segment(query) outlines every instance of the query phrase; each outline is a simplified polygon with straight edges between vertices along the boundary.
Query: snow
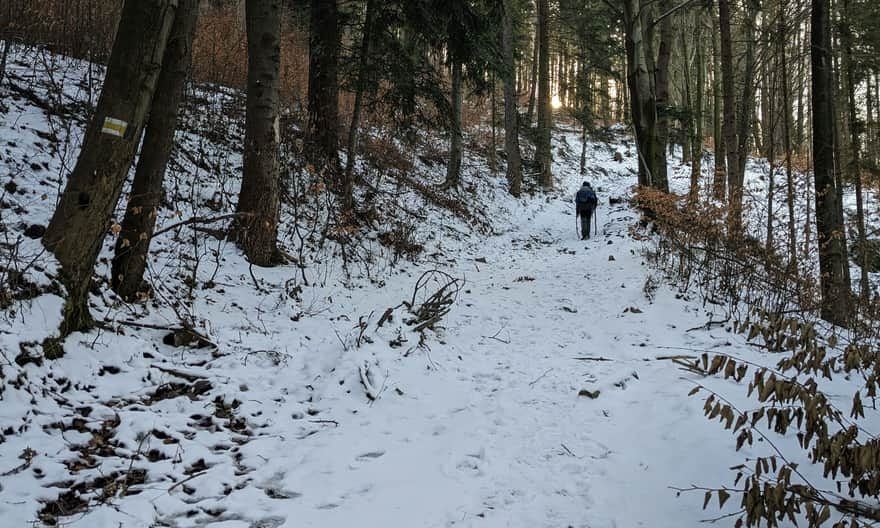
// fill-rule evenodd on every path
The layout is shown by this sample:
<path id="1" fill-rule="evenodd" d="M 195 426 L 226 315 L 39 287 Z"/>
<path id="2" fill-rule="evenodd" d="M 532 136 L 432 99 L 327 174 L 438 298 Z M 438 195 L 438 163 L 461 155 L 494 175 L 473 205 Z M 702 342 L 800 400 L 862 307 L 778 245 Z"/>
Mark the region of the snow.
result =
<path id="1" fill-rule="evenodd" d="M 334 249 L 308 247 L 307 284 L 296 265 L 250 270 L 235 246 L 204 237 L 194 239 L 200 255 L 208 256 L 195 272 L 179 259 L 191 246 L 168 237 L 158 240 L 150 263 L 158 294 L 156 302 L 135 306 L 122 305 L 105 290 L 93 299 L 93 312 L 106 322 L 104 329 L 68 337 L 61 360 L 18 366 L 12 358 L 53 332 L 60 321 L 61 298 L 50 293 L 16 305 L 0 325 L 4 381 L 0 411 L 0 515 L 5 526 L 24 526 L 36 520 L 41 507 L 72 485 L 108 475 L 124 483 L 134 468 L 147 470 L 144 481 L 92 490 L 88 506 L 60 519 L 68 527 L 286 528 L 301 527 L 686 527 L 734 510 L 702 510 L 702 493 L 677 494 L 674 488 L 731 484 L 730 466 L 772 451 L 760 443 L 735 453 L 733 435 L 703 417 L 702 398 L 686 396 L 698 381 L 728 394 L 744 392 L 729 381 L 699 378 L 663 357 L 712 350 L 762 362 L 761 353 L 724 327 L 697 328 L 722 317 L 668 285 L 644 261 L 650 237 L 632 237 L 639 215 L 627 204 L 608 206 L 608 197 L 629 197 L 636 167 L 632 143 L 619 129 L 613 144 L 590 143 L 588 178 L 599 193 L 598 232 L 586 243 L 577 239 L 571 194 L 584 178 L 578 173 L 579 133 L 563 128 L 554 137 L 556 190 L 516 200 L 506 194 L 503 173 L 489 174 L 474 154 L 466 160 L 462 198 L 480 203 L 473 214 L 491 228 L 485 233 L 402 185 L 384 181 L 383 210 L 395 210 L 390 202 L 421 211 L 428 219 L 417 224 L 416 238 L 427 248 L 417 261 L 395 260 L 377 243 L 368 247 L 378 256 L 349 276 Z M 237 191 L 239 129 L 230 125 L 229 147 L 191 132 L 180 132 L 178 141 L 216 162 L 204 177 L 179 151 L 168 184 L 189 192 L 190 203 L 162 211 L 159 227 L 206 211 L 204 202 Z M 463 282 L 450 312 L 435 330 L 413 332 L 404 306 L 421 274 L 437 269 Z M 0 129 L 4 179 L 24 160 L 45 155 L 31 135 L 50 120 L 27 101 L 8 99 L 5 84 L 0 91 L 9 106 Z M 15 181 L 31 195 L 15 195 L 24 210 L 3 223 L 46 223 L 59 190 L 56 182 L 40 183 L 41 174 L 62 175 L 64 164 L 51 154 L 47 171 L 15 172 Z M 149 327 L 173 324 L 182 316 L 218 347 L 176 349 L 162 344 L 163 331 Z M 22 239 L 25 251 L 45 265 L 26 276 L 46 285 L 54 268 L 37 241 Z M 194 394 L 191 386 L 161 399 L 158 393 L 190 381 L 179 374 L 212 383 L 206 393 Z M 442 179 L 443 169 L 415 162 L 418 177 Z M 114 455 L 80 455 L 110 442 Z M 284 244 L 296 247 L 288 210 Z M 185 278 L 195 274 L 199 286 L 183 296 Z M 208 99 L 219 108 L 235 95 L 220 93 Z M 395 306 L 392 319 L 379 327 L 381 314 Z M 614 162 L 614 151 L 629 152 L 622 163 Z"/>

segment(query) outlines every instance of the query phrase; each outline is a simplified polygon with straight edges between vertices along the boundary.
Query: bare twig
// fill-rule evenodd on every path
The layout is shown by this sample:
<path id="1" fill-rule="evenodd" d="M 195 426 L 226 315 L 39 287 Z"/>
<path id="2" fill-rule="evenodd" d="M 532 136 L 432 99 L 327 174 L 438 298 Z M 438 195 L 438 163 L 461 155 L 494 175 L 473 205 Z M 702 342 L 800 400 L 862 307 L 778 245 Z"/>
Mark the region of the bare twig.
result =
<path id="1" fill-rule="evenodd" d="M 549 368 L 537 378 L 531 382 L 529 384 L 530 387 L 534 387 L 535 384 L 543 378 L 550 372 L 554 369 L 553 368 Z"/>

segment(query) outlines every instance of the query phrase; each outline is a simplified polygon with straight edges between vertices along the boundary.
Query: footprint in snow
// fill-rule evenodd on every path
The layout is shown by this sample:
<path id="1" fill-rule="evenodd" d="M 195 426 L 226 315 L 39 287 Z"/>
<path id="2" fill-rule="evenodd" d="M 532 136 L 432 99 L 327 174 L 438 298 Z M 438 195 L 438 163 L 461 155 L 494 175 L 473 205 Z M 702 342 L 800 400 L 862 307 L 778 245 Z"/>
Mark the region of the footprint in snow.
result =
<path id="1" fill-rule="evenodd" d="M 349 466 L 349 469 L 354 470 L 360 468 L 363 463 L 367 463 L 373 460 L 380 458 L 386 454 L 386 450 L 381 450 L 372 451 L 360 454 L 355 459 Z"/>
<path id="2" fill-rule="evenodd" d="M 370 452 L 364 453 L 355 458 L 360 461 L 374 459 L 382 457 L 386 453 L 383 449 Z"/>
<path id="3" fill-rule="evenodd" d="M 302 493 L 285 489 L 281 484 L 285 476 L 284 472 L 277 472 L 256 487 L 262 490 L 269 498 L 276 499 L 294 499 L 302 496 Z"/>
<path id="4" fill-rule="evenodd" d="M 268 517 L 254 521 L 250 524 L 249 528 L 277 528 L 281 526 L 286 522 L 286 518 L 282 517 Z"/>

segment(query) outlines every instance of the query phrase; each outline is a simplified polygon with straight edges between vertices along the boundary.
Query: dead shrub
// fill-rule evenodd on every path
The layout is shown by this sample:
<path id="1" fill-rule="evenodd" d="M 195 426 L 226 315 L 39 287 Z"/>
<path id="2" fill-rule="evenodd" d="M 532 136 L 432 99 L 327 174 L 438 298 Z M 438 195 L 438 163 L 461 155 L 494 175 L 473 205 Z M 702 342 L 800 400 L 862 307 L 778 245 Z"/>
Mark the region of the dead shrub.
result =
<path id="1" fill-rule="evenodd" d="M 424 246 L 416 241 L 416 228 L 414 225 L 402 222 L 396 222 L 391 229 L 380 234 L 378 238 L 381 243 L 392 251 L 392 264 L 395 264 L 403 257 L 413 261 L 423 251 Z"/>
<path id="2" fill-rule="evenodd" d="M 690 394 L 705 394 L 703 412 L 709 420 L 716 420 L 736 437 L 736 450 L 747 446 L 758 454 L 731 468 L 735 473 L 732 487 L 692 487 L 678 490 L 704 494 L 704 508 L 715 498 L 720 508 L 734 496 L 739 509 L 726 517 L 736 517 L 735 527 L 776 526 L 784 520 L 813 527 L 829 524 L 842 528 L 874 525 L 880 518 L 876 500 L 880 493 L 880 440 L 865 420 L 865 397 L 873 401 L 880 386 L 880 332 L 850 330 L 845 335 L 819 321 L 816 282 L 811 272 L 791 267 L 785 259 L 751 237 L 728 237 L 724 229 L 727 210 L 709 205 L 689 204 L 682 198 L 644 188 L 638 192 L 636 203 L 650 212 L 650 222 L 659 240 L 648 256 L 680 288 L 698 291 L 703 302 L 721 306 L 728 312 L 733 331 L 744 335 L 747 342 L 776 355 L 775 366 L 766 366 L 714 351 L 705 351 L 696 359 L 677 358 L 673 361 L 699 376 L 717 376 L 744 384 L 757 406 L 742 407 L 700 382 Z M 846 390 L 852 391 L 851 403 L 844 409 L 848 398 L 838 396 L 842 385 L 832 384 L 834 393 L 825 392 L 825 381 L 838 377 L 850 380 Z M 773 440 L 774 435 L 795 436 L 799 447 L 785 451 Z M 804 460 L 821 468 L 817 471 L 803 471 Z M 862 312 L 863 323 L 873 316 Z M 769 454 L 761 453 L 760 446 L 771 449 Z"/>
<path id="3" fill-rule="evenodd" d="M 122 0 L 87 1 L 55 0 L 4 0 L 0 13 L 0 39 L 12 39 L 29 45 L 43 45 L 56 52 L 80 58 L 101 62 L 109 57 L 122 5 Z"/>

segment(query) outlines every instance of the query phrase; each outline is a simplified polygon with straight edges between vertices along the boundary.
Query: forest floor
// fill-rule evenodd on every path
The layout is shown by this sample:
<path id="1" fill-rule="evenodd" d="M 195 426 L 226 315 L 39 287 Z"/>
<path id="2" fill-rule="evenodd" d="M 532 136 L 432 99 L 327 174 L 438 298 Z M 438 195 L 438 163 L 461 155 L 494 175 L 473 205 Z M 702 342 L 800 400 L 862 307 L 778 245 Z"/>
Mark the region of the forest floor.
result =
<path id="1" fill-rule="evenodd" d="M 191 306 L 212 346 L 176 349 L 161 342 L 177 306 L 126 307 L 104 294 L 92 298 L 105 328 L 67 338 L 63 359 L 27 362 L 35 343 L 58 327 L 61 299 L 50 292 L 17 304 L 0 325 L 3 364 L 0 415 L 0 525 L 17 527 L 38 521 L 73 527 L 285 528 L 302 527 L 685 527 L 736 510 L 736 501 L 704 511 L 702 492 L 678 494 L 673 488 L 731 485 L 730 466 L 770 451 L 759 443 L 736 454 L 734 436 L 704 418 L 702 398 L 686 396 L 698 381 L 727 393 L 743 393 L 730 382 L 700 378 L 669 359 L 710 350 L 759 361 L 762 353 L 717 321 L 724 317 L 672 287 L 644 262 L 652 241 L 640 228 L 638 214 L 626 201 L 635 182 L 633 143 L 620 131 L 606 141 L 588 144 L 588 178 L 599 192 L 598 231 L 589 241 L 578 240 L 571 198 L 583 179 L 576 166 L 580 145 L 577 133 L 561 129 L 554 136 L 556 190 L 514 201 L 504 193 L 503 177 L 471 163 L 464 180 L 485 203 L 490 233 L 462 232 L 429 207 L 419 231 L 430 246 L 423 257 L 354 281 L 331 278 L 291 292 L 288 285 L 298 268 L 249 269 L 234 246 L 219 246 L 219 271 L 202 270 L 201 280 L 214 286 L 196 289 Z M 51 207 L 43 204 L 54 185 L 39 174 L 58 170 L 58 152 L 32 146 L 47 133 L 26 100 L 17 99 L 4 115 L 18 114 L 15 127 L 6 128 L 1 161 L 9 171 L 24 159 L 33 170 L 16 173 L 17 185 L 28 193 L 10 192 L 3 222 L 11 234 L 48 221 Z M 416 305 L 453 278 L 454 303 L 434 328 L 418 333 L 406 321 L 413 311 L 402 305 L 422 276 L 432 279 L 416 296 Z M 52 261 L 32 247 L 39 268 L 51 271 Z M 685 170 L 673 172 L 674 184 L 687 184 Z M 46 157 L 44 169 L 20 153 Z"/>

